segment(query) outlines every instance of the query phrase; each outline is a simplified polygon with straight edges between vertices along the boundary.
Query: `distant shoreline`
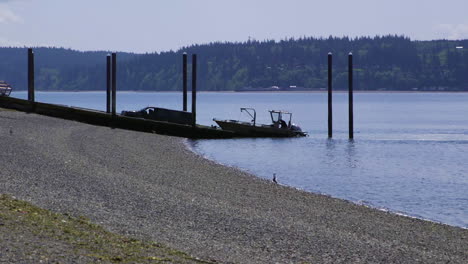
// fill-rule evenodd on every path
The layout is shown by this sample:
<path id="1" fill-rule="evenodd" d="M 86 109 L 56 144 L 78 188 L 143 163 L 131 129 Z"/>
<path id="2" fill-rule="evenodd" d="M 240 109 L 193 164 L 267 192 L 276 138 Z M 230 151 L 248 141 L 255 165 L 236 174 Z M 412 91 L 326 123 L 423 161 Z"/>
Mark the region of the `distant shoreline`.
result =
<path id="1" fill-rule="evenodd" d="M 197 93 L 258 93 L 266 93 L 264 94 L 273 93 L 327 93 L 327 90 L 321 90 L 319 91 L 197 91 Z M 354 93 L 468 93 L 468 91 L 410 91 L 388 90 L 383 91 L 373 90 L 354 90 Z M 98 93 L 107 91 L 103 90 L 83 90 L 77 91 L 55 90 L 46 90 L 48 91 L 39 90 L 38 92 L 43 93 L 52 92 L 75 93 L 90 93 L 94 92 Z M 153 91 L 131 90 L 122 90 L 116 92 L 120 93 L 124 93 L 128 92 L 137 93 L 180 93 L 183 91 Z M 348 93 L 348 90 L 333 90 L 332 93 Z M 27 93 L 27 90 L 16 91 L 12 92 L 12 94 L 19 93 L 17 92 Z"/>

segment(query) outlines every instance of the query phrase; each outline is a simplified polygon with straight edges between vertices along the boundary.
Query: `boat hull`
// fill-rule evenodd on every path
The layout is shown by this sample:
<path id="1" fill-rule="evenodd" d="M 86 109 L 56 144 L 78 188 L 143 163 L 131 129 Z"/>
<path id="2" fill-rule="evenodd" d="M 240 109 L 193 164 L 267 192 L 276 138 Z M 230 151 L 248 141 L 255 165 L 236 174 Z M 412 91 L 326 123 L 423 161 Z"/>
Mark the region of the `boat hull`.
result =
<path id="1" fill-rule="evenodd" d="M 284 128 L 276 128 L 270 125 L 254 125 L 250 123 L 233 120 L 217 120 L 213 120 L 224 130 L 231 131 L 235 133 L 240 136 L 247 137 L 299 137 L 308 135 L 304 132 L 300 131 L 295 131 L 290 129 Z"/>

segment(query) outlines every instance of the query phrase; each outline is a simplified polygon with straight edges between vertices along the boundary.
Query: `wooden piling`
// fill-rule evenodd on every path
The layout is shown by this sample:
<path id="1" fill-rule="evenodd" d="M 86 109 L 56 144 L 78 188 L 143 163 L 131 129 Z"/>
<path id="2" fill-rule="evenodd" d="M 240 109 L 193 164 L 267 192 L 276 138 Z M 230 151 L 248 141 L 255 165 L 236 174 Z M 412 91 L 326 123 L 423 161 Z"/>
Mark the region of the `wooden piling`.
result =
<path id="1" fill-rule="evenodd" d="M 116 114 L 116 70 L 117 58 L 116 53 L 112 53 L 112 60 L 111 64 L 112 64 L 111 70 L 112 94 L 112 115 L 115 116 Z"/>
<path id="2" fill-rule="evenodd" d="M 33 48 L 28 48 L 28 99 L 30 102 L 34 102 L 35 100 L 35 89 L 34 84 L 35 80 L 34 71 L 34 53 L 32 49 Z"/>
<path id="3" fill-rule="evenodd" d="M 195 127 L 196 125 L 196 94 L 197 74 L 197 56 L 198 55 L 194 54 L 192 56 L 192 112 L 193 120 L 192 126 Z"/>
<path id="4" fill-rule="evenodd" d="M 187 111 L 187 55 L 184 51 L 183 56 L 183 70 L 182 68 L 183 76 L 183 111 Z"/>
<path id="5" fill-rule="evenodd" d="M 351 52 L 350 51 L 348 58 L 348 76 L 349 96 L 349 123 L 349 139 L 353 139 L 354 138 L 353 125 L 353 77 L 353 56 Z"/>
<path id="6" fill-rule="evenodd" d="M 111 113 L 111 56 L 109 53 L 106 58 L 106 111 L 107 113 Z"/>
<path id="7" fill-rule="evenodd" d="M 331 138 L 332 138 L 332 122 L 333 118 L 332 113 L 332 54 L 330 51 L 328 54 L 328 137 Z"/>

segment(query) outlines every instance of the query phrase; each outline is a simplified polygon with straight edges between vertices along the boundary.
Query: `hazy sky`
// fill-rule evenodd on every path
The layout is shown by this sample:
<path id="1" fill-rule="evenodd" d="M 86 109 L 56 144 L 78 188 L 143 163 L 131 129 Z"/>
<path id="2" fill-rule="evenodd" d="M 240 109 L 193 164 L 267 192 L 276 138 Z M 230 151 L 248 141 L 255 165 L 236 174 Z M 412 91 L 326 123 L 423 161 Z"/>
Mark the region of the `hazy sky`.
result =
<path id="1" fill-rule="evenodd" d="M 146 52 L 176 50 L 183 46 L 218 41 L 245 41 L 249 38 L 260 40 L 307 36 L 323 37 L 334 36 L 369 36 L 391 34 L 405 35 L 415 40 L 444 39 L 468 39 L 468 0 L 264 0 L 97 0 L 0 0 L 0 46 L 56 46 L 84 50 L 104 50 Z"/>

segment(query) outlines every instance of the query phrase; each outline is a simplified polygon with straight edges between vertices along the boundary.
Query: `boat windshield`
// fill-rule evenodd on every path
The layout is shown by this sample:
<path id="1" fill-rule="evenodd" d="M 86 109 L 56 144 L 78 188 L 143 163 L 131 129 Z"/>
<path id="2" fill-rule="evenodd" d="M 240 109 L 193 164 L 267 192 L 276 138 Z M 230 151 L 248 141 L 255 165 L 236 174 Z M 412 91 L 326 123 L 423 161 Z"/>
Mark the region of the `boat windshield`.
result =
<path id="1" fill-rule="evenodd" d="M 271 114 L 271 118 L 273 123 L 275 123 L 279 121 L 281 118 L 282 120 L 282 117 L 281 112 L 276 112 L 272 111 L 270 112 Z"/>
<path id="2" fill-rule="evenodd" d="M 281 111 L 275 110 L 270 110 L 269 113 L 270 111 L 272 122 L 273 124 L 280 125 L 283 127 L 290 127 L 291 125 L 292 114 L 288 112 Z"/>

